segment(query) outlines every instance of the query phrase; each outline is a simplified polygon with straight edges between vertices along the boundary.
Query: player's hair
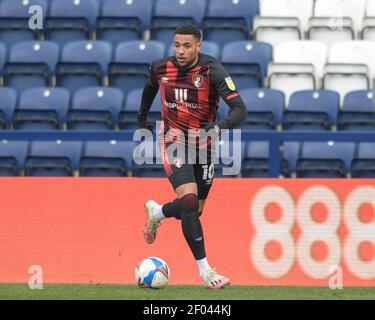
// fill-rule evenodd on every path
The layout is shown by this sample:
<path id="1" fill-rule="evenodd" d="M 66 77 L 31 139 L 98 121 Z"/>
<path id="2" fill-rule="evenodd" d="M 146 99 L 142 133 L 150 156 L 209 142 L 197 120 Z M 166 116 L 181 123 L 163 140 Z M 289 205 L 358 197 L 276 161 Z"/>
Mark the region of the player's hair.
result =
<path id="1" fill-rule="evenodd" d="M 178 27 L 176 29 L 174 33 L 175 35 L 177 34 L 188 35 L 192 35 L 200 42 L 202 38 L 202 33 L 200 29 L 195 25 L 191 24 L 186 24 Z"/>

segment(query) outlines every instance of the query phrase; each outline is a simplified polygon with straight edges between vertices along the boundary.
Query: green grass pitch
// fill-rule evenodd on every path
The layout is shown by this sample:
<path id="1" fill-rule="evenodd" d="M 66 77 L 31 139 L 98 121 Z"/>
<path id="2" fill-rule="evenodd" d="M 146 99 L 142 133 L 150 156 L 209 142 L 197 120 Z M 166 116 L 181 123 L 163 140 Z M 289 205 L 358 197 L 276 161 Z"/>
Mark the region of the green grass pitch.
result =
<path id="1" fill-rule="evenodd" d="M 348 287 L 341 289 L 332 290 L 327 287 L 286 287 L 266 286 L 262 287 L 254 286 L 229 286 L 224 289 L 217 290 L 213 290 L 200 286 L 194 286 L 172 285 L 160 290 L 143 289 L 139 288 L 134 285 L 118 285 L 96 284 L 85 285 L 69 284 L 45 284 L 43 289 L 39 289 L 30 290 L 27 284 L 0 284 L 0 300 L 17 300 L 21 299 L 34 300 L 78 300 L 82 299 L 87 300 L 158 300 L 200 300 L 204 299 L 209 300 L 249 300 L 276 299 L 299 300 L 323 299 L 334 300 L 357 299 L 364 300 L 366 299 L 375 300 L 375 287 Z"/>

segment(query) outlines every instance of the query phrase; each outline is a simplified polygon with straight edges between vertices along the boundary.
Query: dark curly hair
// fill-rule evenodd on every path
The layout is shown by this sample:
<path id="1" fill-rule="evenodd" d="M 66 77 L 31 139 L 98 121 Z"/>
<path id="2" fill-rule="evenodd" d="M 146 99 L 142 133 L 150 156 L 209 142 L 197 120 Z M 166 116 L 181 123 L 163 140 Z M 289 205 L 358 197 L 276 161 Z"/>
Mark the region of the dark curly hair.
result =
<path id="1" fill-rule="evenodd" d="M 174 33 L 175 35 L 177 34 L 188 35 L 192 35 L 199 41 L 201 41 L 202 37 L 202 33 L 200 29 L 195 25 L 191 24 L 187 24 L 177 27 Z"/>

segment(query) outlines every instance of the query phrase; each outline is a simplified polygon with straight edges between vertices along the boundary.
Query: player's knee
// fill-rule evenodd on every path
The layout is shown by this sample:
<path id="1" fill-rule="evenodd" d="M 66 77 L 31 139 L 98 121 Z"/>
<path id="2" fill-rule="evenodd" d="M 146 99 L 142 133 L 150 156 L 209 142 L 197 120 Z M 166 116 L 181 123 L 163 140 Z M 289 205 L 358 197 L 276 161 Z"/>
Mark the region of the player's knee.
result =
<path id="1" fill-rule="evenodd" d="M 191 194 L 187 194 L 180 199 L 180 201 L 182 209 L 182 219 L 186 218 L 190 216 L 194 216 L 198 217 L 199 200 L 198 199 L 197 195 L 190 193 Z"/>

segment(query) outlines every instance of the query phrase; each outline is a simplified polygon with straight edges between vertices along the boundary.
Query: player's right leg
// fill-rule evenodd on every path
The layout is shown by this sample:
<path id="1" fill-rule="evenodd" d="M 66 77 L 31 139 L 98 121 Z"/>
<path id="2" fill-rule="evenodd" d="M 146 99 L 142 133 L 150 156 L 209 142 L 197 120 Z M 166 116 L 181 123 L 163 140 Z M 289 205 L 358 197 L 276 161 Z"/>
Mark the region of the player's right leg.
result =
<path id="1" fill-rule="evenodd" d="M 195 170 L 195 175 L 198 191 L 198 196 L 200 204 L 200 213 L 202 211 L 211 188 L 214 176 L 214 164 L 211 157 L 211 150 L 207 150 L 206 161 L 203 163 L 198 163 L 194 166 Z M 212 289 L 219 289 L 224 287 L 230 284 L 230 279 L 224 276 L 217 273 L 215 269 L 209 266 L 206 256 L 202 259 L 197 261 L 200 274 L 201 277 L 206 286 Z"/>

